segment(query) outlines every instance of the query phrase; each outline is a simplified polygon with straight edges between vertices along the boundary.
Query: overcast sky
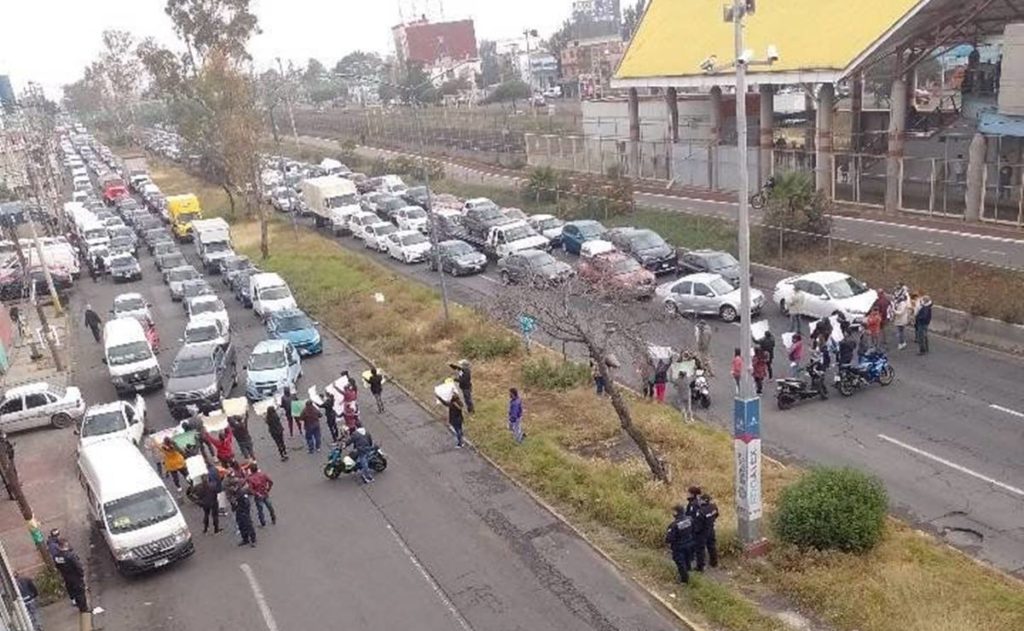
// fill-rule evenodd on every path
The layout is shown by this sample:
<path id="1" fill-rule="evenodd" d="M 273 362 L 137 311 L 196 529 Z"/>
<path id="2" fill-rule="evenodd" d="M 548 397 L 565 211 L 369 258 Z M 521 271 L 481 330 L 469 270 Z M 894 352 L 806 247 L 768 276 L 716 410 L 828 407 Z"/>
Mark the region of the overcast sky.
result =
<path id="1" fill-rule="evenodd" d="M 151 35 L 169 44 L 175 40 L 169 20 L 163 12 L 164 0 L 98 0 L 91 2 L 76 0 L 4 0 L 0 15 L 3 26 L 0 36 L 0 74 L 9 74 L 18 91 L 30 80 L 40 82 L 52 97 L 62 85 L 78 79 L 85 65 L 95 58 L 101 46 L 100 33 L 107 28 L 126 29 L 142 37 Z M 278 56 L 304 64 L 309 57 L 316 57 L 329 66 L 348 51 L 359 49 L 388 53 L 393 47 L 389 28 L 399 22 L 399 0 L 252 0 L 263 33 L 252 41 L 250 49 L 258 65 L 265 68 Z M 446 19 L 475 18 L 477 40 L 519 37 L 525 28 L 536 28 L 546 37 L 571 13 L 571 0 L 430 0 L 429 5 L 435 12 L 442 3 Z M 428 0 L 404 0 L 403 7 L 419 6 L 418 12 L 423 12 Z"/>

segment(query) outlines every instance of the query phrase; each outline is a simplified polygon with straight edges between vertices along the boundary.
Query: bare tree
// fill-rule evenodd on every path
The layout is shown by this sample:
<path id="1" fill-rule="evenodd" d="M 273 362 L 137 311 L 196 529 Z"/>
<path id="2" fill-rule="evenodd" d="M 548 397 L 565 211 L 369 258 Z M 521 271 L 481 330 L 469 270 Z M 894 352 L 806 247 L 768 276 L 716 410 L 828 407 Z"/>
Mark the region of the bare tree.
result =
<path id="1" fill-rule="evenodd" d="M 615 368 L 619 358 L 629 360 L 628 365 L 647 360 L 649 349 L 643 333 L 648 326 L 665 320 L 668 316 L 659 310 L 637 308 L 637 294 L 632 290 L 613 288 L 604 283 L 592 284 L 573 276 L 559 283 L 529 282 L 507 286 L 490 303 L 488 310 L 491 315 L 513 327 L 525 313 L 534 319 L 538 332 L 557 342 L 579 346 L 604 380 L 606 392 L 622 429 L 637 447 L 655 479 L 665 483 L 670 482 L 670 473 L 666 464 L 634 421 L 628 402 L 617 379 Z"/>

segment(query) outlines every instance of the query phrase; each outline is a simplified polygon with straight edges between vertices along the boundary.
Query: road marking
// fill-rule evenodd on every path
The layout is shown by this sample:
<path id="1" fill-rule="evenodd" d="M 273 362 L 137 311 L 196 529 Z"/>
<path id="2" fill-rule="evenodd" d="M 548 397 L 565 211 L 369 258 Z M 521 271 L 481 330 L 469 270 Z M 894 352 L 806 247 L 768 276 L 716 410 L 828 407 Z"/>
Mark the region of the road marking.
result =
<path id="1" fill-rule="evenodd" d="M 896 237 L 894 236 L 889 234 L 879 233 L 875 232 L 875 236 L 888 239 L 893 239 Z"/>
<path id="2" fill-rule="evenodd" d="M 941 242 L 926 240 L 923 242 L 927 245 L 935 246 L 940 247 L 943 245 Z"/>
<path id="3" fill-rule="evenodd" d="M 883 434 L 877 434 L 879 438 L 892 444 L 896 445 L 923 457 L 927 458 L 965 474 L 969 475 L 1017 495 L 1024 497 L 1024 489 L 1015 487 L 975 471 L 946 459 L 923 450 Z"/>
<path id="4" fill-rule="evenodd" d="M 481 278 L 495 284 L 500 284 L 500 281 L 491 277 L 487 275 L 481 274 Z"/>
<path id="5" fill-rule="evenodd" d="M 410 549 L 402 538 L 395 530 L 390 523 L 386 523 L 387 528 L 408 558 L 424 579 L 430 586 L 437 597 L 448 610 L 450 614 L 458 624 L 465 631 L 473 631 L 472 627 L 456 608 L 440 586 L 420 562 L 413 551 Z"/>
<path id="6" fill-rule="evenodd" d="M 261 588 L 250 566 L 243 562 L 240 566 L 242 571 L 245 575 L 249 583 L 255 599 L 267 627 L 268 631 L 278 631 L 278 627 Z"/>
<path id="7" fill-rule="evenodd" d="M 982 253 L 986 253 L 998 256 L 1007 256 L 1007 253 L 999 250 L 981 249 L 980 252 Z"/>
<path id="8" fill-rule="evenodd" d="M 997 404 L 990 404 L 989 407 L 996 410 L 1018 417 L 1024 418 L 1024 413 L 1008 408 L 1001 406 Z"/>
<path id="9" fill-rule="evenodd" d="M 1024 240 L 996 236 L 984 234 L 977 234 L 952 230 L 895 223 L 864 218 L 854 217 L 841 217 L 836 220 L 843 222 L 854 222 L 878 225 L 882 225 L 894 228 L 927 233 L 955 236 L 960 238 L 986 240 L 996 242 L 1007 243 L 1020 246 L 1024 244 Z"/>

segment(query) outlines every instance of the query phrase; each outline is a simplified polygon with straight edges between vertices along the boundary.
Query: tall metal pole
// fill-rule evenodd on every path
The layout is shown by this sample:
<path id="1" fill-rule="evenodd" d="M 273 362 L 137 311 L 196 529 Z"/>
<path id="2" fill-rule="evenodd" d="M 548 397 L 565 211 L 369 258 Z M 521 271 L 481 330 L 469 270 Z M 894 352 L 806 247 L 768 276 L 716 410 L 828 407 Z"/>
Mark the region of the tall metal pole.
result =
<path id="1" fill-rule="evenodd" d="M 43 336 L 54 363 L 55 368 L 59 372 L 64 372 L 64 367 L 58 351 L 55 337 L 43 307 L 36 298 L 33 302 L 43 332 Z M 24 278 L 30 279 L 29 270 L 29 264 L 24 255 L 17 232 L 13 223 L 8 223 L 6 227 L 8 228 L 10 237 L 15 246 L 15 250 L 19 260 Z"/>
<path id="2" fill-rule="evenodd" d="M 750 369 L 752 361 L 750 253 L 749 207 L 748 203 L 749 187 L 746 103 L 746 63 L 741 60 L 744 52 L 743 37 L 743 21 L 746 5 L 742 0 L 733 0 L 732 10 L 735 44 L 735 82 L 737 141 L 737 156 L 739 180 L 738 244 L 740 264 L 740 338 L 738 344 L 744 369 L 734 404 L 734 447 L 736 467 L 736 495 L 738 526 L 738 535 L 742 544 L 749 549 L 758 545 L 763 539 L 760 532 L 762 513 L 761 474 L 760 401 L 754 392 Z"/>
<path id="3" fill-rule="evenodd" d="M 30 211 L 28 220 L 36 253 L 43 270 L 44 275 L 53 304 L 57 315 L 62 315 L 63 309 L 59 296 L 56 290 L 48 264 L 35 227 L 35 223 Z M 29 163 L 29 170 L 30 178 L 35 191 L 40 210 L 44 208 L 44 199 L 35 163 Z"/>
<path id="4" fill-rule="evenodd" d="M 420 157 L 420 162 L 427 190 L 427 211 L 430 230 L 431 253 L 439 275 L 444 316 L 445 321 L 448 322 L 450 318 L 447 282 L 437 247 L 438 243 L 438 228 L 436 219 L 433 209 L 433 197 L 430 185 L 429 168 L 425 165 L 426 157 L 426 150 L 423 135 L 422 125 L 417 112 L 415 116 L 419 133 Z"/>
<path id="5" fill-rule="evenodd" d="M 285 100 L 290 120 L 290 123 L 296 148 L 297 151 L 300 145 L 295 123 L 294 115 L 292 105 L 292 99 L 289 95 Z M 284 80 L 284 71 L 282 62 L 280 57 L 276 58 L 276 59 L 283 82 Z"/>

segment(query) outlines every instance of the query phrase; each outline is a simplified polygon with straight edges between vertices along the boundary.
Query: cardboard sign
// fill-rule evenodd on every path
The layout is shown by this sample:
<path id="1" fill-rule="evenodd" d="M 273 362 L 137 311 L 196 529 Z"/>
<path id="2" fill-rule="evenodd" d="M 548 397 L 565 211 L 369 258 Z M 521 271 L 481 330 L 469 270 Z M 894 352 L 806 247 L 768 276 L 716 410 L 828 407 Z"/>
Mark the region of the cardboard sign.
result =
<path id="1" fill-rule="evenodd" d="M 435 387 L 434 392 L 437 399 L 445 404 L 449 403 L 455 393 L 456 387 L 454 381 L 450 378 Z"/>
<path id="2" fill-rule="evenodd" d="M 766 320 L 759 320 L 751 323 L 751 337 L 756 341 L 761 341 L 764 337 L 765 333 L 769 331 L 769 322 Z"/>

